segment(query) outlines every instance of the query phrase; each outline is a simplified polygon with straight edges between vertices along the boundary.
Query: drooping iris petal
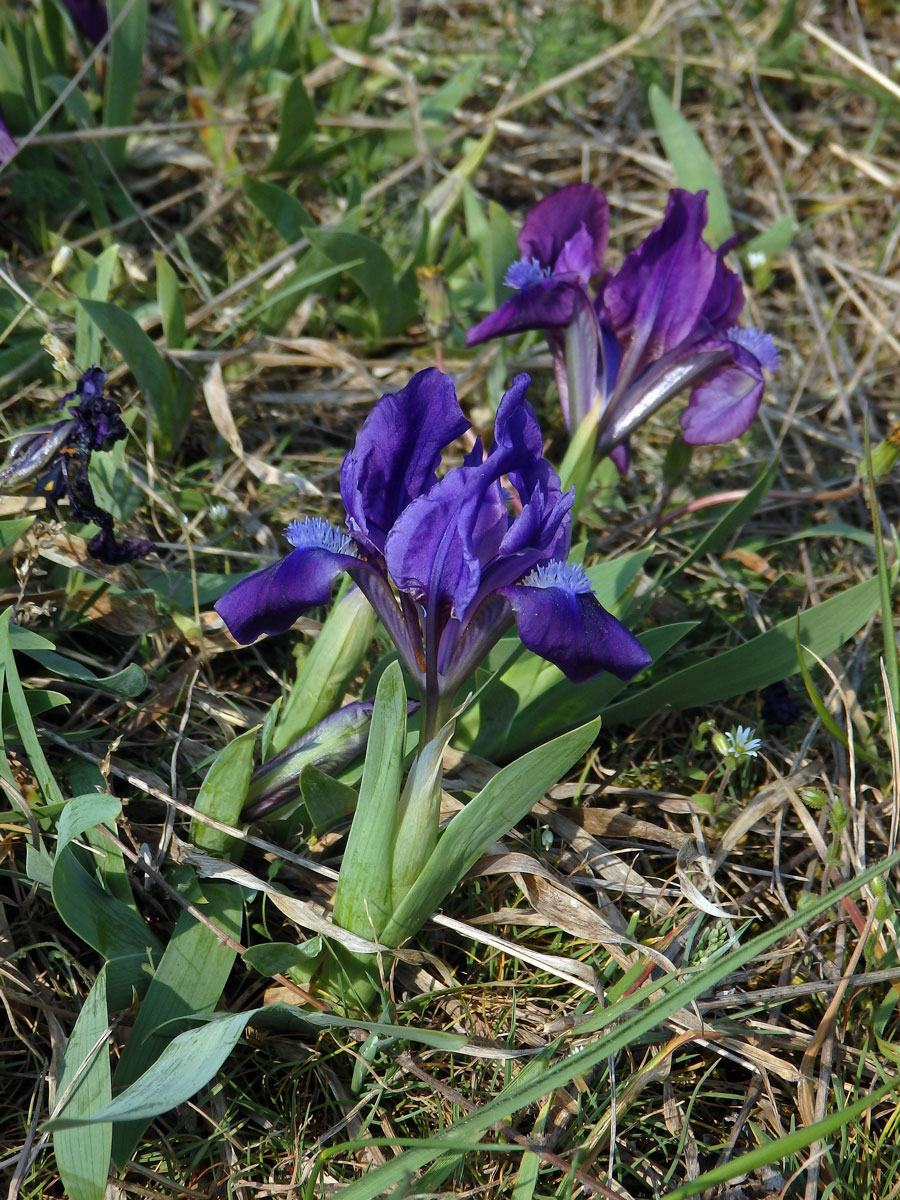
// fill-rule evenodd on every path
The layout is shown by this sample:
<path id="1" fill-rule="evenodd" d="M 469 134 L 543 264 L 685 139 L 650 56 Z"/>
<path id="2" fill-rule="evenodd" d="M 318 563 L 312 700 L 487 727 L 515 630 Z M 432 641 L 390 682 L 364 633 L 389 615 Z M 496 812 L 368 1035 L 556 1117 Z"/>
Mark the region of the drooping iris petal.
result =
<path id="1" fill-rule="evenodd" d="M 759 409 L 765 387 L 759 361 L 755 355 L 737 343 L 725 342 L 731 349 L 733 360 L 713 370 L 693 390 L 687 407 L 679 418 L 686 443 L 698 445 L 723 443 L 741 435 L 749 428 Z"/>
<path id="2" fill-rule="evenodd" d="M 701 238 L 706 221 L 705 191 L 694 195 L 677 188 L 671 192 L 664 221 L 635 250 L 628 254 L 620 270 L 605 283 L 602 294 L 602 322 L 610 326 L 622 350 L 621 372 L 632 380 L 642 368 L 671 352 L 686 340 L 713 333 L 723 320 L 733 323 L 744 302 L 738 279 Z"/>
<path id="3" fill-rule="evenodd" d="M 224 621 L 235 640 L 243 644 L 253 643 L 260 635 L 284 633 L 306 609 L 327 603 L 334 580 L 341 571 L 359 566 L 359 560 L 348 551 L 351 545 L 340 532 L 318 518 L 294 523 L 287 530 L 288 539 L 297 547 L 282 560 L 249 576 L 234 586 L 217 601 L 215 608 Z"/>
<path id="4" fill-rule="evenodd" d="M 151 541 L 141 538 L 116 541 L 113 517 L 97 505 L 89 476 L 90 448 L 71 440 L 69 444 L 50 464 L 47 473 L 37 484 L 36 491 L 44 497 L 50 511 L 55 512 L 60 501 L 68 499 L 70 520 L 81 524 L 94 523 L 101 527 L 88 543 L 88 553 L 111 566 L 121 565 L 145 556 L 154 548 Z"/>
<path id="5" fill-rule="evenodd" d="M 358 435 L 354 448 L 344 459 L 341 474 L 341 493 L 347 513 L 347 525 L 355 541 L 370 553 L 383 555 L 386 536 L 405 508 L 434 485 L 442 451 L 470 427 L 458 403 L 452 379 L 432 367 L 416 374 L 400 392 L 382 397 L 370 413 Z"/>
<path id="6" fill-rule="evenodd" d="M 563 328 L 571 322 L 583 301 L 584 293 L 576 275 L 569 274 L 562 276 L 541 277 L 525 286 L 504 301 L 500 307 L 466 332 L 466 345 L 473 346 L 493 338 L 531 330 Z"/>
<path id="7" fill-rule="evenodd" d="M 603 608 L 592 592 L 589 581 L 581 567 L 555 562 L 535 571 L 520 584 L 502 590 L 514 610 L 521 640 L 527 648 L 556 665 L 573 683 L 582 683 L 606 670 L 622 679 L 629 679 L 651 663 L 651 657 L 637 639 L 614 617 Z"/>
<path id="8" fill-rule="evenodd" d="M 518 239 L 518 244 L 524 259 L 535 259 L 543 266 L 551 268 L 554 273 L 575 272 L 584 284 L 601 269 L 609 235 L 609 208 L 604 194 L 590 184 L 575 184 L 551 194 L 538 203 L 528 214 Z"/>

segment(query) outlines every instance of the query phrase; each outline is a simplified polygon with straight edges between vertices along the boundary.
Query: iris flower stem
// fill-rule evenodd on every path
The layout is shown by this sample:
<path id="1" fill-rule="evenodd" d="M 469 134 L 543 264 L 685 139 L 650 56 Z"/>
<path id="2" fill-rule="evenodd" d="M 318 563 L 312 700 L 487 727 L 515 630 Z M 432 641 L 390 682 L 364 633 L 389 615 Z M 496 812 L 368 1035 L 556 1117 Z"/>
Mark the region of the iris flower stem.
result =
<path id="1" fill-rule="evenodd" d="M 440 714 L 440 693 L 438 673 L 438 659 L 439 641 L 436 616 L 433 605 L 426 613 L 424 622 L 425 630 L 424 644 L 425 648 L 425 690 L 422 721 L 423 737 L 423 744 L 430 742 L 437 731 Z"/>
<path id="2" fill-rule="evenodd" d="M 599 341 L 594 314 L 588 304 L 565 329 L 564 342 L 564 354 L 566 371 L 568 418 L 567 423 L 570 434 L 580 425 L 595 399 Z"/>

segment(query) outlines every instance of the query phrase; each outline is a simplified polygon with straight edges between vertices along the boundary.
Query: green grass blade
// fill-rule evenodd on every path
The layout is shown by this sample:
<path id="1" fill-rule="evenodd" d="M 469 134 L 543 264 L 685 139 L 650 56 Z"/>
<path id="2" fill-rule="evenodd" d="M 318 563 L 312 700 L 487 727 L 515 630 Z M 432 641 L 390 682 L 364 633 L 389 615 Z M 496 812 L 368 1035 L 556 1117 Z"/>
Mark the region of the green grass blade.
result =
<path id="1" fill-rule="evenodd" d="M 119 246 L 112 244 L 96 257 L 85 273 L 85 292 L 83 298 L 103 302 L 107 301 L 114 272 L 119 256 Z M 75 312 L 76 332 L 75 355 L 76 362 L 84 367 L 101 362 L 99 329 L 91 322 L 84 308 L 80 308 Z"/>
<path id="2" fill-rule="evenodd" d="M 64 804 L 64 797 L 50 769 L 38 740 L 29 708 L 16 665 L 10 641 L 10 618 L 11 610 L 7 609 L 0 616 L 0 663 L 4 667 L 6 692 L 11 705 L 19 737 L 27 755 L 32 769 L 46 801 L 50 803 Z"/>
<path id="3" fill-rule="evenodd" d="M 800 672 L 809 700 L 819 719 L 827 731 L 838 741 L 846 747 L 850 745 L 849 735 L 837 722 L 827 707 L 813 680 L 803 654 L 805 647 L 801 646 L 799 634 L 796 639 L 796 648 Z M 881 767 L 881 761 L 858 746 L 855 749 L 855 754 L 876 767 Z"/>
<path id="4" fill-rule="evenodd" d="M 648 98 L 655 125 L 667 157 L 674 169 L 678 186 L 692 192 L 707 190 L 708 223 L 706 227 L 707 239 L 714 249 L 733 235 L 733 228 L 728 203 L 713 161 L 699 136 L 684 116 L 676 110 L 658 84 L 651 84 Z"/>
<path id="5" fill-rule="evenodd" d="M 416 305 L 416 288 L 414 280 L 409 284 L 394 278 L 394 262 L 382 245 L 361 234 L 334 229 L 310 228 L 305 231 L 311 244 L 333 262 L 360 260 L 360 265 L 349 269 L 347 273 L 365 295 L 382 335 L 388 337 L 403 332 L 415 315 Z"/>
<path id="6" fill-rule="evenodd" d="M 184 346 L 186 338 L 186 317 L 178 277 L 174 269 L 161 252 L 157 251 L 155 255 L 157 290 L 157 299 L 162 320 L 166 344 L 171 349 L 179 349 Z M 103 300 L 107 297 L 97 297 Z"/>
<path id="7" fill-rule="evenodd" d="M 865 452 L 869 500 L 874 536 L 883 636 L 885 673 L 887 678 L 891 701 L 895 715 L 900 715 L 900 671 L 892 601 L 892 578 L 887 565 L 877 502 L 868 424 L 864 426 L 865 440 Z"/>
<path id="8" fill-rule="evenodd" d="M 131 1001 L 133 987 L 143 992 L 149 977 L 149 966 L 160 951 L 156 939 L 136 911 L 107 892 L 81 863 L 71 843 L 88 829 L 114 820 L 122 807 L 115 797 L 94 792 L 74 798 L 65 805 L 59 821 L 57 847 L 52 869 L 51 890 L 54 904 L 62 920 L 84 941 L 104 957 L 110 965 L 107 981 L 110 1003 L 113 1008 L 126 1007 Z"/>
<path id="9" fill-rule="evenodd" d="M 836 650 L 863 627 L 880 605 L 880 587 L 878 579 L 871 579 L 781 622 L 772 629 L 737 647 L 683 669 L 637 694 L 611 706 L 604 714 L 606 721 L 632 722 L 641 719 L 667 704 L 679 709 L 701 706 L 764 687 L 790 676 L 799 670 L 795 642 L 798 619 L 800 637 L 803 644 L 822 658 Z"/>
<path id="10" fill-rule="evenodd" d="M 900 851 L 824 895 L 815 898 L 778 925 L 675 981 L 659 998 L 621 1020 L 618 1008 L 603 1013 L 603 1019 L 616 1021 L 615 1027 L 578 1051 L 546 1067 L 538 1079 L 521 1084 L 517 1078 L 495 1098 L 439 1136 L 428 1139 L 422 1149 L 406 1151 L 342 1189 L 343 1200 L 374 1200 L 446 1151 L 454 1151 L 485 1133 L 497 1122 L 579 1077 L 584 1077 L 603 1060 L 632 1045 L 683 1006 L 717 984 L 722 978 L 769 951 L 773 945 L 880 875 L 900 865 Z"/>
<path id="11" fill-rule="evenodd" d="M 205 777 L 194 805 L 196 812 L 232 826 L 239 825 L 242 810 L 247 796 L 253 765 L 253 757 L 258 726 L 231 740 L 216 756 Z M 244 844 L 234 837 L 194 819 L 191 823 L 190 836 L 193 843 L 206 852 L 238 861 Z"/>
<path id="12" fill-rule="evenodd" d="M 47 1127 L 53 1130 L 106 1122 L 147 1120 L 184 1102 L 213 1077 L 225 1061 L 242 1033 L 251 1014 L 235 1013 L 215 1020 L 181 1034 L 173 1040 L 147 1072 L 121 1094 L 88 1119 L 62 1117 L 50 1122 Z"/>
<path id="13" fill-rule="evenodd" d="M 296 167 L 302 160 L 315 130 L 315 109 L 304 84 L 302 74 L 297 74 L 290 81 L 285 91 L 282 103 L 277 147 L 265 169 L 270 172 L 283 171 Z"/>
<path id="14" fill-rule="evenodd" d="M 358 588 L 352 586 L 332 609 L 313 644 L 299 663 L 296 679 L 281 709 L 272 738 L 272 747 L 277 753 L 336 709 L 361 667 L 375 634 L 376 621 L 374 610 Z"/>
<path id="15" fill-rule="evenodd" d="M 103 124 L 109 128 L 131 125 L 138 86 L 140 82 L 149 5 L 149 0 L 108 0 L 110 23 L 115 26 L 109 43 L 106 81 L 104 93 Z M 125 161 L 125 138 L 107 139 L 105 146 L 106 155 L 115 170 L 120 171 Z M 119 24 L 116 19 L 127 9 Z"/>
<path id="16" fill-rule="evenodd" d="M 391 872 L 397 812 L 402 776 L 406 726 L 407 700 L 400 665 L 396 661 L 387 668 L 378 684 L 358 802 L 341 867 L 334 908 L 334 921 L 341 927 L 371 940 L 382 931 L 391 913 Z"/>
<path id="17" fill-rule="evenodd" d="M 111 1098 L 110 1059 L 105 1036 L 108 1026 L 107 997 L 107 968 L 102 967 L 83 1005 L 68 1042 L 57 1087 L 57 1098 L 68 1096 L 59 1116 L 75 1121 L 108 1104 Z M 104 1200 L 110 1160 L 112 1125 L 107 1122 L 94 1124 L 87 1128 L 59 1129 L 52 1135 L 56 1162 L 67 1200 Z"/>
<path id="18" fill-rule="evenodd" d="M 184 910 L 181 915 L 141 1005 L 115 1072 L 114 1080 L 117 1091 L 132 1083 L 149 1068 L 176 1035 L 172 1022 L 212 1010 L 219 1001 L 236 956 L 236 950 L 222 942 L 215 931 Z M 238 887 L 226 883 L 206 883 L 201 887 L 195 884 L 189 897 L 218 928 L 235 940 L 240 938 L 242 915 L 242 897 Z M 115 1162 L 121 1166 L 130 1158 L 146 1126 L 145 1120 L 117 1124 L 114 1130 L 112 1151 Z"/>
<path id="19" fill-rule="evenodd" d="M 417 880 L 398 907 L 381 936 L 385 944 L 395 946 L 417 931 L 439 907 L 448 893 L 492 843 L 507 833 L 589 748 L 599 732 L 600 722 L 596 720 L 527 754 L 502 770 L 465 807 L 452 821 L 435 848 Z"/>
<path id="20" fill-rule="evenodd" d="M 775 459 L 762 473 L 743 498 L 735 503 L 702 539 L 686 559 L 675 568 L 675 573 L 683 572 L 706 554 L 718 550 L 745 522 L 756 510 L 768 492 L 780 463 Z"/>
<path id="21" fill-rule="evenodd" d="M 63 1116 L 47 1125 L 52 1130 L 107 1122 L 148 1120 L 184 1102 L 210 1081 L 223 1064 L 249 1023 L 268 1028 L 316 1033 L 323 1029 L 362 1029 L 386 1038 L 399 1038 L 446 1051 L 461 1050 L 468 1042 L 462 1035 L 336 1016 L 326 1013 L 306 1012 L 289 1005 L 277 1004 L 219 1017 L 175 1037 L 147 1071 L 113 1100 L 91 1115 Z"/>
<path id="22" fill-rule="evenodd" d="M 89 684 L 94 688 L 112 695 L 130 699 L 138 696 L 146 689 L 147 681 L 145 672 L 133 662 L 120 671 L 108 676 L 101 677 L 82 664 L 52 650 L 36 649 L 23 652 L 48 671 L 62 678 Z"/>
<path id="23" fill-rule="evenodd" d="M 894 1079 L 886 1082 L 848 1106 L 839 1108 L 814 1124 L 797 1129 L 782 1137 L 769 1141 L 686 1183 L 665 1194 L 660 1200 L 683 1200 L 699 1194 L 709 1187 L 748 1175 L 758 1167 L 779 1162 L 817 1141 L 824 1140 L 855 1120 L 875 1104 L 900 1086 L 900 1079 Z"/>

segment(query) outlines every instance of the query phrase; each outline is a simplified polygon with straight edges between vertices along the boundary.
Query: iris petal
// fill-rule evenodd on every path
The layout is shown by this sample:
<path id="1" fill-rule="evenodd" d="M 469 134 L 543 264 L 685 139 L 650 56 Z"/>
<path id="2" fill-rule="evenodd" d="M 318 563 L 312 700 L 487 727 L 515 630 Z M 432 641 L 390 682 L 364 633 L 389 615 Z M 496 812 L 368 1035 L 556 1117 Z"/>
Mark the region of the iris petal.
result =
<path id="1" fill-rule="evenodd" d="M 106 35 L 109 27 L 108 15 L 106 7 L 102 0 L 63 0 L 64 5 L 70 13 L 76 26 L 85 37 L 95 45 Z"/>
<path id="2" fill-rule="evenodd" d="M 764 382 L 759 361 L 754 354 L 735 343 L 726 343 L 732 350 L 732 360 L 714 370 L 694 388 L 687 407 L 680 417 L 684 440 L 691 445 L 717 444 L 731 440 L 746 432 L 759 410 L 764 388 Z"/>
<path id="3" fill-rule="evenodd" d="M 395 394 L 382 397 L 370 413 L 358 435 L 354 448 L 345 458 L 341 473 L 341 493 L 347 513 L 347 525 L 355 541 L 372 554 L 383 555 L 387 534 L 410 502 L 430 489 L 436 481 L 436 471 L 443 450 L 470 427 L 458 403 L 452 379 L 433 368 L 416 373 L 405 388 Z"/>
<path id="4" fill-rule="evenodd" d="M 466 345 L 473 346 L 493 338 L 531 330 L 540 330 L 564 327 L 571 323 L 585 295 L 576 275 L 569 274 L 538 279 L 516 292 L 479 323 L 466 332 Z"/>
<path id="5" fill-rule="evenodd" d="M 682 342 L 722 331 L 734 323 L 744 303 L 739 279 L 703 241 L 702 234 L 706 221 L 706 192 L 692 194 L 677 188 L 671 192 L 664 221 L 634 250 L 628 254 L 620 270 L 605 284 L 602 297 L 603 321 L 610 325 L 623 350 L 622 374 L 631 379 L 644 367 L 676 349 Z"/>
<path id="6" fill-rule="evenodd" d="M 501 590 L 513 608 L 522 642 L 528 649 L 553 663 L 574 683 L 582 683 L 607 670 L 621 679 L 629 679 L 651 663 L 651 658 L 639 641 L 614 617 L 604 609 L 591 591 L 575 590 L 570 581 L 558 575 L 559 583 L 554 583 L 552 573 L 544 585 L 536 572 L 538 586 L 527 581 Z"/>
<path id="7" fill-rule="evenodd" d="M 609 234 L 609 207 L 604 194 L 591 184 L 575 184 L 548 195 L 533 208 L 526 217 L 518 242 L 523 258 L 535 258 L 544 266 L 551 267 L 554 272 L 575 271 L 584 284 L 601 269 Z"/>
<path id="8" fill-rule="evenodd" d="M 306 545 L 294 550 L 280 561 L 249 576 L 234 586 L 219 599 L 215 606 L 235 640 L 242 644 L 249 644 L 264 634 L 277 634 L 287 631 L 305 610 L 328 602 L 334 580 L 341 571 L 358 565 L 358 560 L 351 555 L 341 554 L 317 545 Z"/>
<path id="9" fill-rule="evenodd" d="M 513 582 L 568 547 L 572 493 L 561 493 L 558 475 L 542 457 L 542 437 L 535 413 L 525 398 L 530 377 L 520 374 L 501 400 L 495 423 L 495 438 L 489 454 L 482 464 L 472 461 L 451 471 L 425 495 L 414 501 L 398 519 L 387 541 L 385 556 L 389 573 L 400 590 L 409 592 L 431 612 L 444 611 L 463 623 L 488 593 Z M 506 474 L 523 501 L 521 513 L 513 519 L 499 499 L 498 480 Z"/>
<path id="10" fill-rule="evenodd" d="M 17 151 L 17 145 L 14 138 L 10 133 L 2 118 L 2 113 L 0 113 L 0 167 L 13 158 Z"/>

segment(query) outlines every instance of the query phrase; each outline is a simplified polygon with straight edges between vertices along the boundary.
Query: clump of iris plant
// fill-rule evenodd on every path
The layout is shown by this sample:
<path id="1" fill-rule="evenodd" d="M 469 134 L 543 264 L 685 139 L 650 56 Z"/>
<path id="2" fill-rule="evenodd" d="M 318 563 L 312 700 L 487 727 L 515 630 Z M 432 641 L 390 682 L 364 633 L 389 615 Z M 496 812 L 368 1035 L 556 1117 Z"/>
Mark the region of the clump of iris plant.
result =
<path id="1" fill-rule="evenodd" d="M 528 790 L 551 761 L 565 771 L 596 735 L 596 722 L 560 740 L 576 748 L 567 759 L 556 742 L 531 752 L 506 796 L 502 791 L 503 772 L 465 806 L 466 821 L 455 818 L 439 842 L 441 758 L 452 734 L 461 689 L 500 637 L 516 622 L 523 645 L 556 665 L 576 684 L 606 670 L 628 680 L 651 661 L 641 643 L 599 604 L 583 568 L 568 563 L 574 491 L 562 491 L 558 475 L 542 456 L 542 434 L 526 395 L 529 377 L 521 374 L 501 399 L 489 451 L 478 440 L 461 463 L 437 477 L 443 451 L 469 429 L 449 377 L 432 368 L 418 373 L 399 393 L 382 397 L 370 413 L 342 467 L 340 488 L 347 519 L 343 530 L 315 517 L 292 523 L 285 533 L 293 549 L 285 558 L 237 583 L 215 606 L 239 643 L 287 630 L 305 609 L 327 602 L 335 577 L 346 571 L 378 614 L 421 698 L 419 746 L 403 782 L 406 698 L 396 663 L 379 681 L 359 798 L 341 868 L 334 908 L 334 923 L 353 934 L 394 946 L 421 926 L 478 855 L 529 810 L 534 800 Z M 260 776 L 251 812 L 279 804 L 283 789 L 292 790 L 293 759 L 286 753 L 277 777 L 266 768 Z M 363 961 L 363 976 L 343 975 L 361 1004 L 371 1000 L 374 976 Z"/>
<path id="2" fill-rule="evenodd" d="M 567 427 L 572 435 L 590 414 L 596 422 L 596 453 L 611 457 L 623 473 L 628 467 L 630 434 L 661 406 L 680 392 L 690 391 L 688 405 L 679 418 L 684 439 L 689 445 L 727 442 L 745 432 L 757 414 L 764 391 L 763 369 L 775 369 L 780 357 L 769 335 L 737 323 L 745 302 L 740 280 L 723 260 L 733 241 L 714 251 L 701 238 L 706 220 L 706 192 L 671 191 L 664 221 L 627 255 L 617 273 L 603 272 L 609 229 L 609 206 L 603 193 L 589 184 L 577 184 L 550 195 L 529 212 L 517 241 L 523 257 L 509 268 L 505 282 L 514 292 L 500 307 L 466 333 L 470 347 L 496 337 L 531 330 L 544 330 L 553 355 L 554 373 Z M 592 295 L 591 280 L 599 281 Z"/>
<path id="3" fill-rule="evenodd" d="M 306 609 L 326 603 L 336 576 L 346 571 L 375 608 L 422 697 L 426 740 L 449 719 L 457 693 L 492 647 L 515 621 L 524 646 L 558 666 L 573 683 L 583 682 L 607 670 L 626 680 L 651 661 L 639 641 L 598 603 L 583 567 L 566 562 L 571 538 L 573 491 L 562 491 L 558 475 L 542 455 L 542 433 L 526 394 L 530 377 L 520 374 L 502 398 L 496 417 L 493 442 L 486 454 L 479 438 L 462 464 L 437 477 L 442 451 L 471 427 L 458 403 L 451 378 L 432 368 L 418 373 L 401 392 L 383 397 L 370 413 L 341 469 L 341 493 L 347 516 L 344 530 L 315 517 L 293 522 L 285 533 L 294 550 L 279 562 L 242 580 L 219 600 L 215 607 L 239 643 L 287 630 Z M 518 494 L 519 512 L 511 511 L 503 480 Z"/>
<path id="4" fill-rule="evenodd" d="M 60 501 L 68 500 L 70 519 L 80 523 L 95 523 L 100 529 L 88 543 L 88 551 L 92 556 L 109 565 L 120 565 L 144 556 L 152 550 L 154 543 L 142 538 L 116 541 L 113 517 L 101 509 L 96 502 L 88 473 L 92 452 L 107 450 L 128 435 L 118 404 L 103 393 L 107 375 L 99 367 L 92 367 L 79 378 L 73 392 L 67 393 L 60 403 L 61 410 L 71 405 L 62 418 L 49 427 L 23 434 L 12 441 L 5 463 L 0 468 L 0 488 L 12 488 L 34 479 L 34 492 L 45 499 L 49 512 L 60 517 Z"/>

